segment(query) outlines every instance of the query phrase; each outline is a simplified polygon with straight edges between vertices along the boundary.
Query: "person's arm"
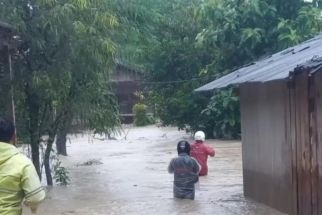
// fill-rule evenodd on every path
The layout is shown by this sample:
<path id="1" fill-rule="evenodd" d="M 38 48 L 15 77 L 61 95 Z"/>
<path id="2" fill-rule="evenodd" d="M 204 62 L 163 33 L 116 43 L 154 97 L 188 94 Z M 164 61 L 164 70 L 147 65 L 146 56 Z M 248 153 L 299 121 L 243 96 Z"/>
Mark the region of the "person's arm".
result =
<path id="1" fill-rule="evenodd" d="M 214 148 L 209 145 L 205 145 L 205 147 L 207 155 L 212 156 L 210 157 L 214 157 L 215 156 L 215 152 Z"/>
<path id="2" fill-rule="evenodd" d="M 168 167 L 168 171 L 169 173 L 173 173 L 174 172 L 174 168 L 173 165 L 174 159 L 172 159 Z"/>
<path id="3" fill-rule="evenodd" d="M 31 163 L 25 167 L 23 171 L 23 174 L 21 180 L 21 184 L 23 191 L 25 195 L 25 205 L 26 205 L 31 208 L 32 212 L 35 213 L 40 202 L 42 202 L 45 198 L 45 192 L 42 186 L 41 185 L 38 175 L 32 163 Z"/>
<path id="4" fill-rule="evenodd" d="M 193 169 L 194 173 L 199 174 L 200 170 L 201 170 L 201 166 L 198 161 L 194 158 L 192 158 L 193 160 Z"/>

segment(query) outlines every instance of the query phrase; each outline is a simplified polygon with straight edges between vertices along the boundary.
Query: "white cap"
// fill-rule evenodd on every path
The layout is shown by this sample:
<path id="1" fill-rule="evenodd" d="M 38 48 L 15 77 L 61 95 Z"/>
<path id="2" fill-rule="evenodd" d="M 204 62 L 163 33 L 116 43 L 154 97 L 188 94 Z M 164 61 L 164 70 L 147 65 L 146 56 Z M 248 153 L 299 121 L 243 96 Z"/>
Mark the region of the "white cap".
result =
<path id="1" fill-rule="evenodd" d="M 197 131 L 194 136 L 194 139 L 198 141 L 198 140 L 201 141 L 205 141 L 205 133 L 202 131 Z"/>

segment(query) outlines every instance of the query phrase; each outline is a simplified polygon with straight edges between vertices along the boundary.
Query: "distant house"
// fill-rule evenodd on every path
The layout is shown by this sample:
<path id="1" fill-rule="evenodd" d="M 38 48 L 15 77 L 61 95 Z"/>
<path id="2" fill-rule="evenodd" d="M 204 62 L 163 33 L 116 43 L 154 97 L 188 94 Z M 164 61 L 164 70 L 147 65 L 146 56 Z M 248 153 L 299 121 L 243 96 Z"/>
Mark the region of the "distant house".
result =
<path id="1" fill-rule="evenodd" d="M 242 137 L 243 173 L 244 181 L 244 195 L 292 215 L 322 215 L 322 57 L 322 34 L 316 37 L 301 44 L 285 50 L 237 70 L 195 90 L 198 91 L 209 91 L 233 85 L 239 88 L 241 105 Z"/>
<path id="2" fill-rule="evenodd" d="M 143 89 L 140 83 L 142 79 L 143 75 L 142 71 L 136 69 L 122 62 L 118 61 L 116 64 L 116 70 L 112 78 L 112 82 L 114 83 L 115 92 L 118 102 L 120 110 L 120 114 L 122 119 L 122 122 L 126 124 L 128 123 L 132 123 L 134 114 L 133 113 L 133 106 L 138 102 L 138 98 L 135 94 Z"/>

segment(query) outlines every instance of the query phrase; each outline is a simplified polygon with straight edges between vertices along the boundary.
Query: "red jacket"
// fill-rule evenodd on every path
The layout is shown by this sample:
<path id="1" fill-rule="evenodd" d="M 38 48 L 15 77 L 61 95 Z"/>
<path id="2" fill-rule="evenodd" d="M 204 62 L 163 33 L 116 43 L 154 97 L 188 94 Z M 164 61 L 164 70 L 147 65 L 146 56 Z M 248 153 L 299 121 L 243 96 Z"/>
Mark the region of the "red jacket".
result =
<path id="1" fill-rule="evenodd" d="M 201 176 L 207 175 L 208 173 L 208 169 L 207 162 L 208 156 L 214 157 L 215 155 L 215 150 L 209 145 L 205 144 L 202 142 L 195 142 L 195 143 L 191 145 L 191 156 L 195 158 L 199 163 L 201 166 L 201 170 L 199 174 Z"/>

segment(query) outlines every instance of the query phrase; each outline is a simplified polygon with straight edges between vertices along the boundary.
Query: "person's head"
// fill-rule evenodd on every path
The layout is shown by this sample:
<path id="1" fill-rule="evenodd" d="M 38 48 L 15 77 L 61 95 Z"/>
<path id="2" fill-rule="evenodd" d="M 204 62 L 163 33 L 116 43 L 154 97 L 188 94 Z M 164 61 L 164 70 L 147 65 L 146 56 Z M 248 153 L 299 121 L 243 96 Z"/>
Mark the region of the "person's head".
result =
<path id="1" fill-rule="evenodd" d="M 178 154 L 185 153 L 189 155 L 190 155 L 190 145 L 187 141 L 181 140 L 183 141 L 179 141 L 177 145 L 177 150 Z"/>
<path id="2" fill-rule="evenodd" d="M 204 142 L 205 140 L 205 133 L 202 131 L 197 131 L 194 136 L 195 141 L 200 142 Z"/>
<path id="3" fill-rule="evenodd" d="M 0 142 L 10 143 L 13 139 L 14 137 L 14 131 L 15 129 L 14 125 L 11 121 L 1 118 L 0 119 Z"/>

